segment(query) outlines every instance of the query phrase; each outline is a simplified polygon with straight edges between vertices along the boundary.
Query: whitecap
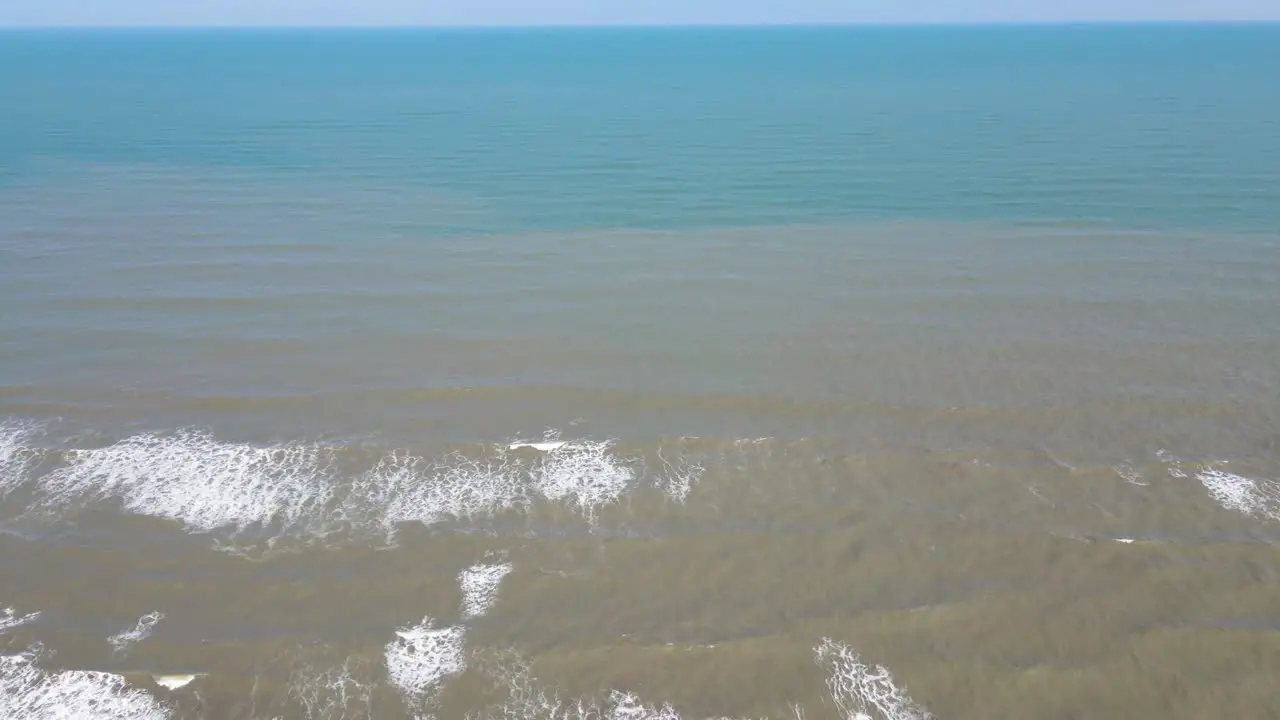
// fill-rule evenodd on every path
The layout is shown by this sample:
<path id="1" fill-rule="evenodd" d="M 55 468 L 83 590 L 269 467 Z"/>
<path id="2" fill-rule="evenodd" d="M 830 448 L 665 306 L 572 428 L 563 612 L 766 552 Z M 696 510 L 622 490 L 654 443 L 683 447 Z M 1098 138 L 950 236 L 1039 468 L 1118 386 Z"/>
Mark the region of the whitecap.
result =
<path id="1" fill-rule="evenodd" d="M 879 665 L 873 666 L 866 664 L 858 653 L 848 646 L 824 637 L 814 650 L 818 663 L 828 671 L 827 686 L 834 702 L 847 720 L 872 720 L 877 717 L 883 720 L 928 720 L 933 717 L 930 712 L 913 701 L 904 689 L 898 687 L 888 669 Z"/>
<path id="2" fill-rule="evenodd" d="M 1195 476 L 1222 507 L 1252 516 L 1280 520 L 1280 482 L 1269 480 L 1249 478 L 1207 466 L 1202 466 Z"/>
<path id="3" fill-rule="evenodd" d="M 467 665 L 464 650 L 465 629 L 460 626 L 436 629 L 432 618 L 427 616 L 417 625 L 395 631 L 396 638 L 386 645 L 384 655 L 389 680 L 398 688 L 408 703 L 416 709 L 432 709 L 445 680 L 464 671 Z"/>
<path id="4" fill-rule="evenodd" d="M 5 608 L 0 613 L 0 632 L 4 632 L 34 622 L 42 614 L 38 611 L 24 615 L 18 615 L 14 608 Z"/>
<path id="5" fill-rule="evenodd" d="M 44 505 L 58 507 L 86 501 L 119 501 L 128 512 L 171 519 L 195 531 L 226 529 L 237 531 L 279 523 L 286 528 L 297 528 L 322 516 L 335 491 L 329 468 L 331 457 L 321 447 L 302 445 L 257 446 L 220 442 L 205 432 L 185 431 L 170 435 L 146 434 L 132 437 L 105 448 L 67 451 L 67 465 L 42 477 L 39 491 Z"/>
<path id="6" fill-rule="evenodd" d="M 134 645 L 149 637 L 158 623 L 165 618 L 165 614 L 158 612 L 151 612 L 140 617 L 135 626 L 108 638 L 108 642 L 113 646 L 115 654 L 124 653 Z"/>
<path id="7" fill-rule="evenodd" d="M 355 482 L 348 504 L 365 508 L 356 512 L 379 518 L 378 522 L 392 530 L 397 523 L 416 522 L 428 525 L 446 520 L 465 520 L 529 504 L 527 489 L 521 481 L 519 465 L 505 456 L 475 458 L 456 453 L 435 461 L 403 453 L 392 453 Z"/>
<path id="8" fill-rule="evenodd" d="M 348 481 L 338 473 L 338 450 L 322 445 L 291 443 L 264 446 L 220 441 L 205 431 L 183 430 L 168 434 L 140 434 L 100 448 L 66 450 L 62 455 L 66 463 L 41 476 L 33 488 L 31 512 L 56 516 L 65 510 L 97 504 L 115 504 L 128 513 L 170 519 L 191 532 L 219 533 L 217 541 L 237 550 L 243 542 L 275 544 L 280 537 L 330 537 L 338 531 L 393 534 L 399 524 L 468 521 L 546 503 L 564 505 L 594 526 L 602 509 L 617 503 L 639 484 L 642 462 L 617 455 L 613 441 L 560 440 L 551 435 L 542 442 L 501 444 L 428 458 L 394 450 Z M 684 502 L 703 475 L 703 467 L 680 455 L 669 458 L 659 452 L 662 470 L 646 482 L 675 501 Z M 23 448 L 16 425 L 6 425 L 8 446 Z M 13 468 L 26 450 L 5 450 Z M 539 448 L 536 454 L 513 452 L 512 446 Z"/>
<path id="9" fill-rule="evenodd" d="M 170 717 L 170 708 L 144 691 L 131 687 L 122 676 L 105 672 L 72 670 L 62 671 L 47 671 L 36 666 L 34 654 L 0 656 L 0 716 L 9 720 L 42 720 L 48 718 L 73 718 L 77 720 L 162 720 Z"/>
<path id="10" fill-rule="evenodd" d="M 547 500 L 565 502 L 593 522 L 598 511 L 605 506 L 615 504 L 635 481 L 635 472 L 611 453 L 612 441 L 597 442 L 580 440 L 569 443 L 548 456 L 531 470 L 531 480 L 534 489 Z"/>
<path id="11" fill-rule="evenodd" d="M 501 582 L 513 569 L 512 564 L 486 564 L 471 567 L 462 571 L 458 579 L 462 594 L 462 612 L 464 618 L 469 619 L 479 617 L 487 613 L 497 601 L 498 589 Z"/>
<path id="12" fill-rule="evenodd" d="M 39 451 L 28 443 L 39 432 L 39 427 L 31 423 L 12 421 L 0 422 L 0 501 L 28 481 L 27 474 L 30 469 L 39 459 Z"/>
<path id="13" fill-rule="evenodd" d="M 611 453 L 612 442 L 569 441 L 533 460 L 514 456 L 503 446 L 491 453 L 475 456 L 455 452 L 435 461 L 403 453 L 392 453 L 357 481 L 346 504 L 353 515 L 377 516 L 389 530 L 399 523 L 416 522 L 428 525 L 449 520 L 466 520 L 514 509 L 528 509 L 536 499 L 564 503 L 593 523 L 600 508 L 617 502 L 635 481 L 634 471 Z"/>

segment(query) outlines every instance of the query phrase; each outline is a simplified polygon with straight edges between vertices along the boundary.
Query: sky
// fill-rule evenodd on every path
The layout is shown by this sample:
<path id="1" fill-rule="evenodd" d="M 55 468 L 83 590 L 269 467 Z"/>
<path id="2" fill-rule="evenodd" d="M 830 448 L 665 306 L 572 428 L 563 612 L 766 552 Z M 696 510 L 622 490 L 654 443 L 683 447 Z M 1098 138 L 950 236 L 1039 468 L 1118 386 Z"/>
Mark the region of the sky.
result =
<path id="1" fill-rule="evenodd" d="M 436 26 L 706 24 L 1095 22 L 1156 21 L 1280 21 L 1280 0 L 368 0 L 0 0 L 0 26 Z"/>

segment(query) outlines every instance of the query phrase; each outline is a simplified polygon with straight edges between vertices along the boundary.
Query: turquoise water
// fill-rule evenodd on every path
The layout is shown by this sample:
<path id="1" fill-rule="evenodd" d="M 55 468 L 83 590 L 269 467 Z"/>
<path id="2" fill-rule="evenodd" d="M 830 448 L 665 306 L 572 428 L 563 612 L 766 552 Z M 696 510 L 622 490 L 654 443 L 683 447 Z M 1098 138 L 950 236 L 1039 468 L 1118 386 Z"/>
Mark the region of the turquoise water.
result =
<path id="1" fill-rule="evenodd" d="M 1178 718 L 1278 716 L 1280 469 L 1280 26 L 1128 26 L 1072 27 L 286 31 L 0 31 L 0 716 L 183 718 L 450 718 L 666 720 L 710 717 L 925 718 Z M 885 665 L 877 697 L 859 660 Z"/>
<path id="2" fill-rule="evenodd" d="M 1168 27 L 1123 28 L 539 30 L 412 31 L 78 32 L 7 33 L 0 48 L 0 85 L 7 107 L 0 125 L 0 159 L 8 184 L 35 182 L 51 163 L 156 165 L 294 174 L 377 190 L 418 191 L 444 205 L 427 217 L 396 218 L 402 234 L 614 227 L 679 228 L 794 224 L 871 218 L 1105 223 L 1125 227 L 1269 230 L 1276 226 L 1280 139 L 1280 31 L 1275 27 Z"/>

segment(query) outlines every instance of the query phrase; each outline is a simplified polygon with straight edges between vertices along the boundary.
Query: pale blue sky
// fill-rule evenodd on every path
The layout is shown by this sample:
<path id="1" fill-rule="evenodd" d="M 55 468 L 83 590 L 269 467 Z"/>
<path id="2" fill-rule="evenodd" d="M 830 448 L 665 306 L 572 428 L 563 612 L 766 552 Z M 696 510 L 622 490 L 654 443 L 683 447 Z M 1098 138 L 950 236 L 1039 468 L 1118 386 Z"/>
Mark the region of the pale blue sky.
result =
<path id="1" fill-rule="evenodd" d="M 1280 0 L 969 0 L 0 0 L 0 26 L 107 25 L 406 25 L 653 24 L 987 22 L 1172 21 L 1280 21 Z"/>

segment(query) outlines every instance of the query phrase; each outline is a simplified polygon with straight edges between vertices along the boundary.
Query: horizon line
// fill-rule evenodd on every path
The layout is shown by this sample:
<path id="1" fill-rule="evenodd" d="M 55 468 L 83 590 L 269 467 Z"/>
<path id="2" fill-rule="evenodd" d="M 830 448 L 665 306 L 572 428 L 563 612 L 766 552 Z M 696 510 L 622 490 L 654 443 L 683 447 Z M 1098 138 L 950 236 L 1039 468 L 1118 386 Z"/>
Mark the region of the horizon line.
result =
<path id="1" fill-rule="evenodd" d="M 101 31 L 156 30 L 522 30 L 661 29 L 826 28 L 1024 27 L 1203 26 L 1267 27 L 1280 25 L 1280 17 L 1262 20 L 1216 19 L 1098 20 L 973 20 L 844 21 L 749 22 L 615 23 L 525 23 L 503 24 L 352 24 L 324 23 L 302 24 L 291 23 L 269 24 L 73 24 L 0 24 L 0 31 L 94 30 Z"/>

